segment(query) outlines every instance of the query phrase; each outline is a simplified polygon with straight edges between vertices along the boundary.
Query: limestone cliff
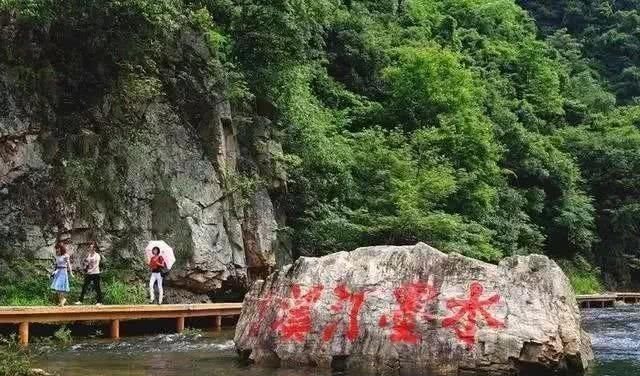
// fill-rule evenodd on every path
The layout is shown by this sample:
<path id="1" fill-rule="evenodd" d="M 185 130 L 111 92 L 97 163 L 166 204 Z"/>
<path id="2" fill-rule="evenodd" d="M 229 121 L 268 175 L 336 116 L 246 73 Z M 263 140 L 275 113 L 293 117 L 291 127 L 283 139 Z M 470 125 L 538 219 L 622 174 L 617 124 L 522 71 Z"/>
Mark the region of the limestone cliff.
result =
<path id="1" fill-rule="evenodd" d="M 278 233 L 278 216 L 272 198 L 281 188 L 284 179 L 273 156 L 281 151 L 269 132 L 270 119 L 259 115 L 250 101 L 231 105 L 225 92 L 224 70 L 200 34 L 185 27 L 162 50 L 160 57 L 155 56 L 155 74 L 140 73 L 140 68 L 122 58 L 130 49 L 104 45 L 104 40 L 83 32 L 82 28 L 54 22 L 44 27 L 34 27 L 17 21 L 14 14 L 0 14 L 0 268 L 5 276 L 11 272 L 10 261 L 19 258 L 30 260 L 50 260 L 56 240 L 68 240 L 71 252 L 80 256 L 91 239 L 97 240 L 111 267 L 128 268 L 142 275 L 144 270 L 141 249 L 148 239 L 164 239 L 175 248 L 178 261 L 169 284 L 191 292 L 211 294 L 225 282 L 242 283 L 252 272 L 263 273 L 276 265 L 276 253 L 287 258 Z"/>

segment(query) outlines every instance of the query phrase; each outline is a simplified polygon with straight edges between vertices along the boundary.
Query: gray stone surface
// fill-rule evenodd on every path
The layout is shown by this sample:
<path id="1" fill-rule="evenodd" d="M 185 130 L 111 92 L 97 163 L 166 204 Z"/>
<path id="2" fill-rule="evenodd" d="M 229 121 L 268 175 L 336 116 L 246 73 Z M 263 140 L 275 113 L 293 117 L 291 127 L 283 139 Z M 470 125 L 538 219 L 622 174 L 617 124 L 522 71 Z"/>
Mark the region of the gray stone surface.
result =
<path id="1" fill-rule="evenodd" d="M 51 30 L 20 30 L 12 15 L 2 14 L 0 18 L 0 258 L 15 259 L 50 260 L 56 239 L 69 241 L 69 252 L 81 251 L 72 259 L 77 268 L 88 242 L 95 239 L 113 268 L 129 268 L 146 278 L 142 249 L 148 240 L 162 239 L 174 247 L 178 261 L 167 283 L 176 288 L 190 291 L 176 294 L 181 302 L 193 295 L 199 300 L 226 283 L 246 283 L 249 267 L 273 268 L 276 258 L 276 215 L 267 189 L 269 177 L 260 176 L 257 169 L 240 169 L 258 157 L 252 151 L 250 138 L 240 139 L 234 114 L 229 103 L 213 88 L 221 85 L 208 69 L 209 51 L 201 35 L 186 31 L 167 50 L 177 62 L 174 71 L 167 69 L 158 77 L 145 77 L 144 86 L 157 79 L 161 92 L 149 98 L 138 98 L 122 89 L 125 85 L 107 82 L 110 91 L 91 90 L 89 98 L 68 97 L 66 84 L 84 88 L 83 75 L 65 77 L 66 71 L 47 59 L 43 51 L 55 49 L 48 35 Z M 245 178 L 266 181 L 253 192 L 233 192 L 232 179 L 242 173 Z M 248 120 L 247 126 L 258 120 L 243 112 L 241 117 Z M 105 78 L 92 71 L 85 74 L 92 80 Z M 64 101 L 75 103 L 63 111 L 59 108 Z M 23 57 L 17 60 L 6 58 L 15 52 Z M 121 72 L 112 79 L 127 79 L 126 73 Z M 252 195 L 253 199 L 243 200 L 240 193 Z M 269 160 L 269 155 L 261 155 L 259 160 Z M 33 68 L 23 61 L 33 62 Z"/>
<path id="2" fill-rule="evenodd" d="M 580 329 L 580 313 L 568 279 L 554 262 L 541 255 L 518 256 L 505 259 L 497 266 L 454 254 L 447 255 L 422 243 L 412 246 L 396 247 L 390 246 L 368 247 L 318 258 L 303 258 L 254 284 L 246 297 L 235 335 L 236 347 L 240 355 L 259 363 L 270 363 L 285 366 L 314 365 L 326 368 L 349 368 L 380 375 L 512 375 L 519 371 L 524 375 L 543 375 L 558 371 L 569 371 L 571 375 L 582 373 L 593 358 L 589 337 Z"/>

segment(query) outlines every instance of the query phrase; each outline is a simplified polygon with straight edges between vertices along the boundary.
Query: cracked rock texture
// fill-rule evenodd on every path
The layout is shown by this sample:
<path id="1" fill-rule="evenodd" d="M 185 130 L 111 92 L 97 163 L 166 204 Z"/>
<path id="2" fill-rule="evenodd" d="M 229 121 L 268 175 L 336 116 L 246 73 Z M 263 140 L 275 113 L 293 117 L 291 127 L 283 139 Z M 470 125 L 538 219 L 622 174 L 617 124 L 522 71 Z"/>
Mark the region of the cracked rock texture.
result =
<path id="1" fill-rule="evenodd" d="M 593 358 L 590 339 L 580 328 L 580 315 L 574 294 L 567 278 L 556 264 L 545 256 L 537 255 L 511 257 L 493 265 L 456 254 L 445 254 L 423 243 L 412 246 L 389 246 L 367 247 L 317 258 L 302 258 L 274 273 L 265 280 L 255 282 L 246 297 L 235 335 L 235 344 L 240 355 L 255 362 L 285 366 L 312 365 L 326 368 L 355 369 L 367 374 L 386 375 L 518 375 L 582 374 Z"/>
<path id="2" fill-rule="evenodd" d="M 271 172 L 277 167 L 272 156 L 279 146 L 268 131 L 271 120 L 245 108 L 232 109 L 215 75 L 216 61 L 209 53 L 202 36 L 186 29 L 165 49 L 167 56 L 157 74 L 148 77 L 123 71 L 103 51 L 118 53 L 101 46 L 101 40 L 84 41 L 85 36 L 59 25 L 36 28 L 20 24 L 12 14 L 2 13 L 0 17 L 0 272 L 6 276 L 13 272 L 10 261 L 20 259 L 50 261 L 56 240 L 67 240 L 74 264 L 79 267 L 89 240 L 96 239 L 111 268 L 125 268 L 146 276 L 141 250 L 149 239 L 164 239 L 175 248 L 178 260 L 168 283 L 183 292 L 168 293 L 168 302 L 203 301 L 220 287 L 246 283 L 252 273 L 268 273 L 276 264 L 276 257 L 287 261 L 286 242 L 278 238 L 278 216 L 272 198 L 284 181 L 284 175 Z"/>

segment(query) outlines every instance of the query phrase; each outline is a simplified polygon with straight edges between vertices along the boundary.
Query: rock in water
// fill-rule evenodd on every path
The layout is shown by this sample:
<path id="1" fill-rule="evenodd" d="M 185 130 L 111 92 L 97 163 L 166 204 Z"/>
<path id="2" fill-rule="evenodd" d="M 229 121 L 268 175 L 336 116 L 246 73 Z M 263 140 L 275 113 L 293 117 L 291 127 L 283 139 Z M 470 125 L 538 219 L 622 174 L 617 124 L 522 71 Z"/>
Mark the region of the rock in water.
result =
<path id="1" fill-rule="evenodd" d="M 360 248 L 350 253 L 342 252 L 319 258 L 303 258 L 253 285 L 246 297 L 235 335 L 236 347 L 240 355 L 258 363 L 286 366 L 312 365 L 328 368 L 345 368 L 369 374 L 388 375 L 509 375 L 541 375 L 558 371 L 581 375 L 593 358 L 589 336 L 581 330 L 579 309 L 567 278 L 557 264 L 543 255 L 507 257 L 496 266 L 456 254 L 445 254 L 423 243 L 412 246 L 383 246 Z"/>

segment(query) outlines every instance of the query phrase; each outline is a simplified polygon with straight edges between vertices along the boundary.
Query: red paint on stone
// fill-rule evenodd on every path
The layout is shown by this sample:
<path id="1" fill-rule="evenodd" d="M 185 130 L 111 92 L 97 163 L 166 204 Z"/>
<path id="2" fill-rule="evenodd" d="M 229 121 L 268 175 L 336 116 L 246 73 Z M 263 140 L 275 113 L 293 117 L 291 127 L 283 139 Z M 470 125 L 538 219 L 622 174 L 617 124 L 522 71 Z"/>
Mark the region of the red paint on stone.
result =
<path id="1" fill-rule="evenodd" d="M 339 284 L 334 290 L 334 294 L 337 298 L 338 302 L 331 306 L 331 311 L 336 314 L 342 314 L 342 316 L 336 320 L 329 323 L 323 332 L 323 340 L 328 343 L 333 337 L 337 329 L 338 325 L 346 326 L 344 334 L 349 341 L 354 341 L 359 336 L 359 314 L 365 299 L 365 292 L 361 291 L 351 292 L 345 284 Z M 348 318 L 348 323 L 344 324 L 344 313 Z"/>
<path id="2" fill-rule="evenodd" d="M 337 323 L 333 322 L 327 325 L 323 331 L 323 336 L 322 334 L 323 341 L 327 342 L 331 340 L 333 337 L 337 328 Z"/>
<path id="3" fill-rule="evenodd" d="M 280 308 L 281 310 L 278 319 L 271 325 L 272 329 L 277 330 L 285 341 L 292 341 L 302 343 L 312 328 L 311 309 L 314 304 L 318 301 L 323 290 L 323 286 L 312 286 L 304 295 L 301 287 L 297 284 L 293 284 L 291 290 L 291 297 L 288 302 L 284 302 Z"/>
<path id="4" fill-rule="evenodd" d="M 365 294 L 364 292 L 356 292 L 351 295 L 349 299 L 351 300 L 351 309 L 349 313 L 349 325 L 347 333 L 347 340 L 354 341 L 358 337 L 359 331 L 359 327 L 358 316 L 361 308 L 364 302 Z"/>
<path id="5" fill-rule="evenodd" d="M 250 324 L 249 335 L 252 336 L 258 336 L 259 332 L 264 320 L 267 319 L 267 314 L 274 301 L 277 301 L 271 293 L 267 293 L 263 298 L 260 298 L 257 304 L 257 320 Z"/>
<path id="6" fill-rule="evenodd" d="M 485 288 L 478 282 L 473 282 L 470 287 L 469 299 L 447 299 L 446 306 L 450 311 L 459 308 L 452 317 L 445 318 L 442 322 L 442 326 L 446 328 L 452 328 L 459 340 L 463 342 L 469 348 L 475 345 L 477 328 L 477 318 L 478 312 L 490 328 L 504 328 L 504 323 L 494 318 L 486 309 L 486 308 L 499 302 L 500 296 L 496 294 L 487 299 L 480 299 Z"/>
<path id="7" fill-rule="evenodd" d="M 436 290 L 431 282 L 427 283 L 420 281 L 405 284 L 394 290 L 394 296 L 399 307 L 393 313 L 390 340 L 394 343 L 404 343 L 415 344 L 420 341 L 419 333 L 417 332 L 416 327 L 418 320 L 418 314 L 424 310 L 427 303 L 434 300 L 438 294 Z M 423 318 L 429 319 L 433 317 L 427 313 L 423 313 Z M 383 317 L 378 324 L 383 327 Z M 384 321 L 386 327 L 386 315 Z"/>
<path id="8" fill-rule="evenodd" d="M 384 328 L 386 328 L 388 324 L 388 320 L 386 315 L 382 315 L 379 320 L 379 327 Z"/>

